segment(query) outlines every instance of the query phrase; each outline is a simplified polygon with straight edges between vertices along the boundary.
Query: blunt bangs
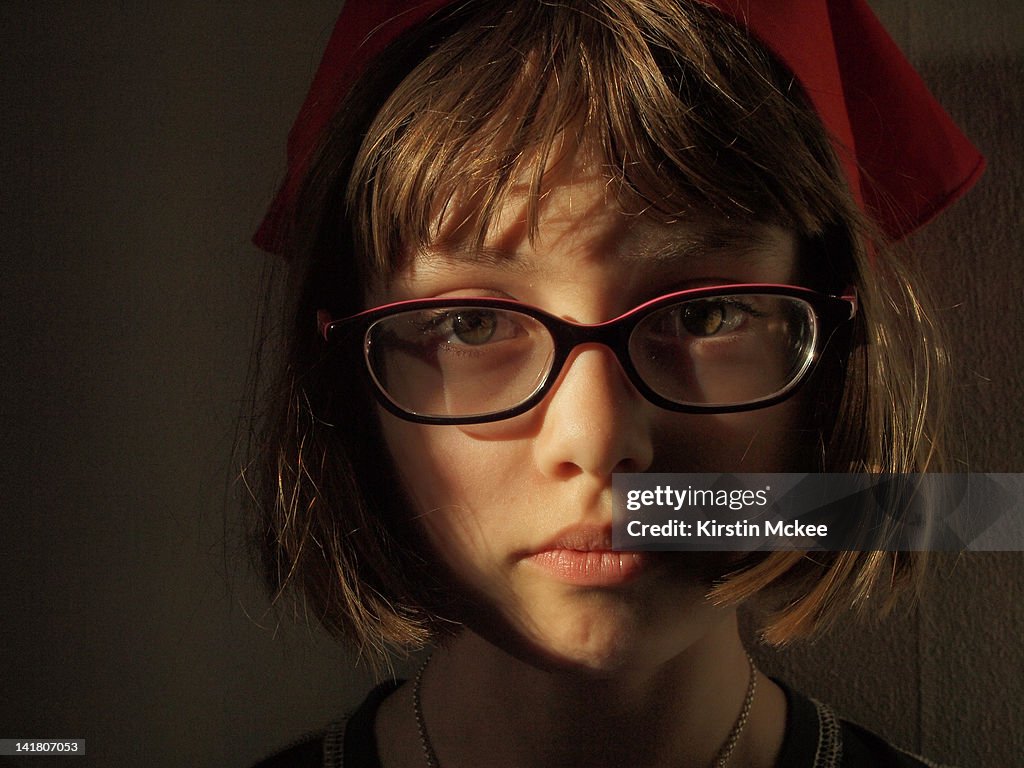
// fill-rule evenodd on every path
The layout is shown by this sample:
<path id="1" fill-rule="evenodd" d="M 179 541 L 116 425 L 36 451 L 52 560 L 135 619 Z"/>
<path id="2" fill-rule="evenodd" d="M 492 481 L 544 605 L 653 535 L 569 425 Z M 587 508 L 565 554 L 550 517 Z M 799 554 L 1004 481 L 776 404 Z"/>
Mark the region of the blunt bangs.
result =
<path id="1" fill-rule="evenodd" d="M 828 138 L 793 79 L 756 42 L 713 9 L 698 2 L 654 5 L 640 2 L 564 3 L 487 3 L 467 19 L 463 10 L 449 14 L 453 31 L 399 84 L 369 127 L 349 178 L 346 200 L 364 273 L 385 280 L 417 249 L 438 242 L 443 228 L 480 245 L 513 188 L 528 195 L 527 218 L 534 236 L 547 173 L 560 162 L 579 162 L 578 148 L 585 147 L 586 162 L 598 164 L 623 208 L 668 221 L 705 216 L 780 225 L 808 238 L 821 234 L 830 223 L 857 220 L 857 211 Z"/>

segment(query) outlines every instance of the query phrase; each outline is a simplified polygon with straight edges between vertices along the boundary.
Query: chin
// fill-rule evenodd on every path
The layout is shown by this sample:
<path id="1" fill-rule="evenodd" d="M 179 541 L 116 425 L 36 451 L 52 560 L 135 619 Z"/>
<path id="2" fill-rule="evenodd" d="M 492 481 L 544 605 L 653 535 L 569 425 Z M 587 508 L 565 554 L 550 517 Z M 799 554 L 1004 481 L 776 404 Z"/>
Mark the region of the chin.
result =
<path id="1" fill-rule="evenodd" d="M 632 672 L 649 671 L 672 659 L 699 641 L 731 611 L 712 606 L 705 599 L 706 590 L 701 585 L 676 583 L 669 585 L 664 583 L 625 590 L 584 590 L 568 594 L 536 596 L 519 604 L 518 609 L 484 617 L 478 614 L 468 626 L 493 645 L 536 668 L 556 673 L 601 678 Z"/>
<path id="2" fill-rule="evenodd" d="M 650 657 L 644 653 L 645 634 L 634 617 L 599 615 L 566 616 L 554 626 L 545 627 L 543 632 L 540 627 L 535 628 L 536 636 L 527 637 L 527 642 L 539 651 L 543 657 L 547 667 L 565 672 L 588 675 L 605 676 L 620 672 Z"/>

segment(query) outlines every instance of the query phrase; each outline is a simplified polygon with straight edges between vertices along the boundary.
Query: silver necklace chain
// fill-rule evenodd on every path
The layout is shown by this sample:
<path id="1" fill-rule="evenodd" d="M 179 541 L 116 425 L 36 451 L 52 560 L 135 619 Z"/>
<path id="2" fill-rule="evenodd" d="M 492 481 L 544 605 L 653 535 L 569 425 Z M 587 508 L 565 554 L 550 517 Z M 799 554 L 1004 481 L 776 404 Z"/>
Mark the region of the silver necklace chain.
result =
<path id="1" fill-rule="evenodd" d="M 750 671 L 747 689 L 740 713 L 725 741 L 722 745 L 712 764 L 712 768 L 725 768 L 728 764 L 730 759 L 747 724 L 755 696 L 757 685 L 757 672 L 753 661 L 748 652 L 746 656 Z"/>
<path id="2" fill-rule="evenodd" d="M 752 658 L 747 654 L 750 673 L 745 698 L 738 717 L 712 763 L 712 768 L 726 768 L 732 755 L 747 724 L 755 696 L 757 685 L 757 673 Z M 427 768 L 441 768 L 438 759 L 429 738 L 422 710 L 421 693 L 423 677 L 431 657 L 429 655 L 420 666 L 415 677 L 412 695 L 413 709 L 421 747 L 426 761 Z"/>
<path id="3" fill-rule="evenodd" d="M 428 655 L 419 668 L 415 678 L 412 697 L 414 714 L 421 746 L 426 760 L 427 768 L 439 768 L 439 764 L 428 735 L 422 711 L 421 697 L 422 679 L 432 655 Z"/>

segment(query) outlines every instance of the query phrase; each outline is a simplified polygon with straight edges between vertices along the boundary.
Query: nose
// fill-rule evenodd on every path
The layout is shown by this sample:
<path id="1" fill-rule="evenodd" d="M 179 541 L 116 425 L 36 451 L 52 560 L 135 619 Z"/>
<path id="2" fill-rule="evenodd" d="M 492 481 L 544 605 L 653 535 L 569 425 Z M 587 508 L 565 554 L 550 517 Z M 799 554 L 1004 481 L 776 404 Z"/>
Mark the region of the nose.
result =
<path id="1" fill-rule="evenodd" d="M 653 445 L 651 431 L 651 413 L 654 409 L 631 384 L 612 351 L 603 345 L 588 344 L 577 347 L 566 362 L 558 380 L 541 405 L 543 419 L 535 445 L 535 459 L 541 471 L 548 477 L 566 478 L 581 474 L 610 479 L 612 472 L 641 472 L 648 469 L 653 459 Z"/>

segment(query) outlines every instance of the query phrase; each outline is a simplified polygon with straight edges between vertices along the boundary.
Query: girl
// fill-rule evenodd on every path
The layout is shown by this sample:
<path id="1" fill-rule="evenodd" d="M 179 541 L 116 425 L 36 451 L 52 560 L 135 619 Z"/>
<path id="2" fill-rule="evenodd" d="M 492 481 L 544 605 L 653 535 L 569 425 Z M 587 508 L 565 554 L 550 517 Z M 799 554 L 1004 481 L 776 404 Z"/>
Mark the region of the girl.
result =
<path id="1" fill-rule="evenodd" d="M 379 665 L 388 651 L 436 646 L 413 680 L 377 688 L 354 715 L 264 765 L 427 766 L 814 766 L 925 765 L 757 672 L 739 638 L 736 607 L 756 594 L 778 601 L 760 629 L 775 644 L 821 629 L 838 612 L 911 583 L 922 563 L 905 553 L 638 554 L 614 552 L 609 541 L 613 472 L 924 471 L 942 466 L 934 393 L 942 359 L 912 280 L 890 246 L 959 196 L 980 174 L 982 160 L 936 105 L 861 1 L 493 0 L 390 2 L 348 0 L 290 139 L 288 175 L 255 240 L 288 260 L 293 279 L 286 358 L 268 404 L 253 480 L 262 560 L 271 591 L 296 590 L 326 626 Z"/>

